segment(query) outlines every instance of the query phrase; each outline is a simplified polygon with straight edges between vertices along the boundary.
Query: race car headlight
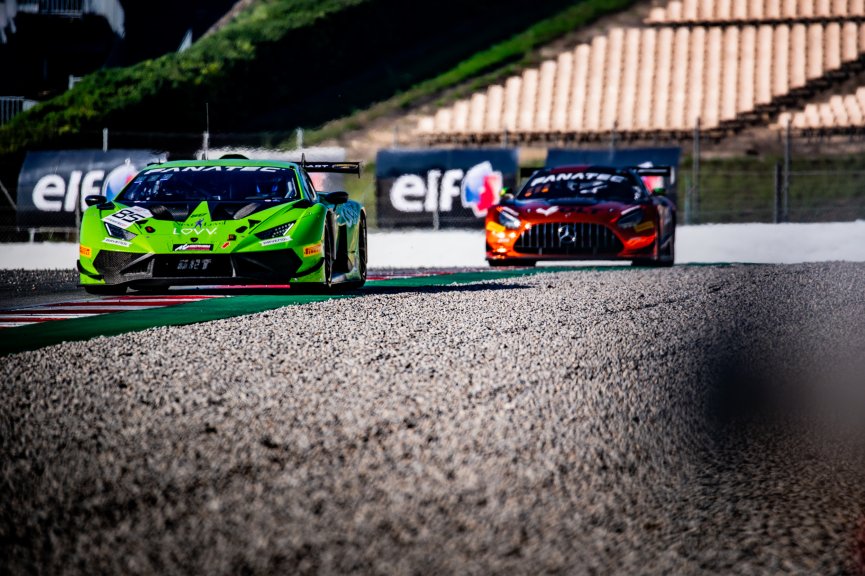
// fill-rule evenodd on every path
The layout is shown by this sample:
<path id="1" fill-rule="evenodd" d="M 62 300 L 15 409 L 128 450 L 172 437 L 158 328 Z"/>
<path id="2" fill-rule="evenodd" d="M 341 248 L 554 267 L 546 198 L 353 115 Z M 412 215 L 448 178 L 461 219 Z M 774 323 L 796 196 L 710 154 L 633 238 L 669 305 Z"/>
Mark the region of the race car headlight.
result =
<path id="1" fill-rule="evenodd" d="M 295 223 L 294 221 L 254 234 L 258 239 L 269 239 L 284 236 L 291 230 Z"/>
<path id="2" fill-rule="evenodd" d="M 521 228 L 521 220 L 514 214 L 509 211 L 499 210 L 498 215 L 498 223 L 505 227 L 505 228 L 515 230 Z"/>
<path id="3" fill-rule="evenodd" d="M 129 241 L 135 238 L 136 234 L 124 229 L 106 222 L 105 225 L 106 230 L 109 236 Z"/>
<path id="4" fill-rule="evenodd" d="M 643 211 L 638 209 L 623 216 L 618 220 L 617 225 L 619 228 L 626 229 L 632 229 L 643 221 Z"/>

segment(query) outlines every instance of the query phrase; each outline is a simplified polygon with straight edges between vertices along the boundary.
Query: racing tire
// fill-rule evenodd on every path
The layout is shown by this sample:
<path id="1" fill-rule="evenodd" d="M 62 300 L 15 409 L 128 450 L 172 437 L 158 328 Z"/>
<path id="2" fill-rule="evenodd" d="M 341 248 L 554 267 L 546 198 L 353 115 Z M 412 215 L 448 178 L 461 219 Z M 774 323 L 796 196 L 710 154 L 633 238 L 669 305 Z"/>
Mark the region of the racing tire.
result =
<path id="1" fill-rule="evenodd" d="M 334 289 L 333 278 L 334 263 L 336 258 L 334 247 L 334 236 L 331 218 L 329 215 L 325 221 L 325 225 L 322 238 L 323 252 L 322 260 L 323 280 L 318 283 L 297 283 L 292 286 L 292 290 L 300 294 L 328 294 Z"/>
<path id="2" fill-rule="evenodd" d="M 634 266 L 666 268 L 673 266 L 675 261 L 675 228 L 674 226 L 670 240 L 665 249 L 659 251 L 659 255 L 657 258 L 645 259 L 636 259 L 632 261 L 632 265 Z"/>
<path id="3" fill-rule="evenodd" d="M 324 272 L 322 282 L 307 282 L 291 284 L 291 290 L 298 294 L 328 294 L 332 292 L 334 287 L 333 280 L 333 268 L 336 257 L 334 253 L 333 228 L 331 222 L 331 218 L 327 217 L 324 222 L 324 231 L 322 234 L 321 242 L 323 247 L 322 254 L 321 270 Z"/>
<path id="4" fill-rule="evenodd" d="M 665 267 L 672 267 L 675 262 L 675 246 L 676 234 L 675 223 L 673 229 L 670 240 L 659 265 Z"/>
<path id="5" fill-rule="evenodd" d="M 528 267 L 535 267 L 538 261 L 532 260 L 515 259 L 511 258 L 509 259 L 488 259 L 487 261 L 490 267 L 511 267 L 515 266 Z"/>
<path id="6" fill-rule="evenodd" d="M 124 285 L 88 285 L 83 288 L 88 294 L 105 296 L 112 295 L 124 295 L 127 291 L 127 287 Z"/>
<path id="7" fill-rule="evenodd" d="M 344 290 L 355 290 L 363 287 L 367 279 L 367 262 L 368 264 L 367 249 L 368 245 L 367 240 L 367 226 L 365 216 L 361 215 L 359 224 L 358 235 L 358 242 L 357 265 L 360 275 L 360 279 L 349 281 L 339 287 Z"/>
<path id="8" fill-rule="evenodd" d="M 329 291 L 333 284 L 333 273 L 335 257 L 333 235 L 330 219 L 329 218 L 325 226 L 323 245 L 323 263 L 324 279 L 320 286 L 323 291 Z"/>

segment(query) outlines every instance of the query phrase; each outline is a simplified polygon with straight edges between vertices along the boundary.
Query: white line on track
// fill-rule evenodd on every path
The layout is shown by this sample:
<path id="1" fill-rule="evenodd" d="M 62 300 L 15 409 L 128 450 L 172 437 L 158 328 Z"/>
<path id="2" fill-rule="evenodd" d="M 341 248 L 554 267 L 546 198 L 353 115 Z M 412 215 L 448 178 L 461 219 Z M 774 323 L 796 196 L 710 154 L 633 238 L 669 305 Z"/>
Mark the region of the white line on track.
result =
<path id="1" fill-rule="evenodd" d="M 11 328 L 59 320 L 83 318 L 116 312 L 154 309 L 192 302 L 223 297 L 216 295 L 171 295 L 163 296 L 141 295 L 131 295 L 127 296 L 108 297 L 92 300 L 78 300 L 24 307 L 0 311 L 0 329 Z"/>

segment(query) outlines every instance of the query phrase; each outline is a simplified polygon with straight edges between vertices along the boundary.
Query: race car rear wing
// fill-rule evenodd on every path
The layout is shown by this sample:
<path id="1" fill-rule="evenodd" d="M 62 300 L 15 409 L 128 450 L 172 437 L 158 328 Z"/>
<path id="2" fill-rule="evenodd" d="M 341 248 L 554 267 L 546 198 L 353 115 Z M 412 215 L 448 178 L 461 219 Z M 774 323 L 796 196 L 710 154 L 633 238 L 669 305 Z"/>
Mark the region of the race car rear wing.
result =
<path id="1" fill-rule="evenodd" d="M 303 155 L 299 164 L 302 168 L 308 172 L 327 173 L 356 174 L 359 179 L 361 172 L 361 162 L 307 162 Z"/>
<path id="2" fill-rule="evenodd" d="M 641 176 L 663 176 L 667 178 L 671 178 L 673 168 L 669 166 L 659 166 L 647 167 L 633 166 L 625 168 L 626 170 L 630 170 Z M 544 167 L 538 166 L 534 166 L 530 167 L 521 167 L 519 171 L 520 181 L 524 180 L 530 177 L 537 171 L 544 169 Z"/>
<path id="3" fill-rule="evenodd" d="M 627 168 L 642 176 L 662 176 L 666 178 L 670 178 L 672 174 L 672 167 L 668 166 L 664 166 L 642 167 L 637 166 Z"/>
<path id="4" fill-rule="evenodd" d="M 633 166 L 625 168 L 631 170 L 632 170 L 642 175 L 648 175 L 669 176 L 672 170 L 671 166 L 658 166 L 648 167 Z M 541 166 L 533 166 L 529 167 L 520 167 L 520 177 L 525 178 L 530 176 L 537 171 L 545 168 Z"/>

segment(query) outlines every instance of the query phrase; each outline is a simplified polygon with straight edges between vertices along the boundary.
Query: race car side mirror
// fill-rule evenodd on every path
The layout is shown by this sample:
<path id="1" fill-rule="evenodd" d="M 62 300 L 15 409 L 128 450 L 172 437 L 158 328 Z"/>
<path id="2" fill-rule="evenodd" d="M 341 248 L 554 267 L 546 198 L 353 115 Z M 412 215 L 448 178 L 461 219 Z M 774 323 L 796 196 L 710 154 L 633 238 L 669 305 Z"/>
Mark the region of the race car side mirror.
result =
<path id="1" fill-rule="evenodd" d="M 346 203 L 349 199 L 349 193 L 342 191 L 336 191 L 324 194 L 323 193 L 324 200 L 329 203 L 336 205 Z"/>
<path id="2" fill-rule="evenodd" d="M 653 189 L 653 194 L 659 196 L 666 196 L 666 189 L 663 187 L 658 187 Z"/>
<path id="3" fill-rule="evenodd" d="M 515 199 L 515 198 L 514 194 L 508 192 L 508 193 L 503 194 L 500 198 L 500 204 L 501 204 L 505 205 L 514 203 Z"/>
<path id="4" fill-rule="evenodd" d="M 88 207 L 96 205 L 103 204 L 107 202 L 107 198 L 105 196 L 97 195 L 89 195 L 84 198 L 85 203 Z"/>

